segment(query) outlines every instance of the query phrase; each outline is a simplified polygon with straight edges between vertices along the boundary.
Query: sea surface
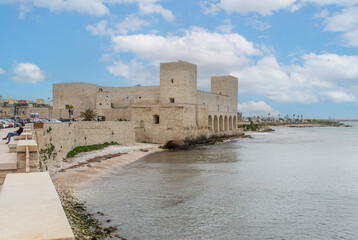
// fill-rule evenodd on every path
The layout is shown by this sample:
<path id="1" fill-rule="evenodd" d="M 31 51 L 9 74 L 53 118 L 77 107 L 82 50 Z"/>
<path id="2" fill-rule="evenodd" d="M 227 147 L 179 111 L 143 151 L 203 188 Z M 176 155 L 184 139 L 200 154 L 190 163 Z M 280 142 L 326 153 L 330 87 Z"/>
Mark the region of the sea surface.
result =
<path id="1" fill-rule="evenodd" d="M 254 139 L 243 139 L 196 148 L 191 150 L 155 153 L 123 169 L 116 170 L 112 176 L 106 176 L 78 193 L 78 197 L 86 202 L 89 210 L 95 212 L 100 211 L 104 213 L 103 220 L 111 219 L 110 224 L 118 227 L 120 235 L 129 240 L 136 239 L 161 240 L 184 239 L 314 239 L 358 239 L 358 123 L 351 128 L 337 127 L 305 128 L 276 128 L 274 133 L 253 134 Z"/>

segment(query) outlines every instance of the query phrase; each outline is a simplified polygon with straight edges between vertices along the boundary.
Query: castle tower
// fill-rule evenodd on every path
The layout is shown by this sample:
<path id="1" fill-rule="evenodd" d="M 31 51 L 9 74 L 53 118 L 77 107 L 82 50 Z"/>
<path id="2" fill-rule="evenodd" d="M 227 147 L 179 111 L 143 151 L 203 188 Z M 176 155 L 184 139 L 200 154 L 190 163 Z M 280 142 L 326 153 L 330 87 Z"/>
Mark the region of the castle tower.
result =
<path id="1" fill-rule="evenodd" d="M 238 78 L 231 76 L 214 76 L 216 77 L 211 77 L 211 92 L 217 94 L 231 97 L 231 103 L 229 107 L 229 112 L 237 112 L 238 94 Z"/>
<path id="2" fill-rule="evenodd" d="M 108 91 L 103 90 L 103 88 L 101 87 L 97 90 L 97 94 L 96 107 L 98 109 L 111 109 L 111 99 L 110 92 Z"/>
<path id="3" fill-rule="evenodd" d="M 182 104 L 196 104 L 197 80 L 197 66 L 188 62 L 178 61 L 179 62 L 167 63 L 160 63 L 160 103 L 165 104 L 175 103 Z"/>

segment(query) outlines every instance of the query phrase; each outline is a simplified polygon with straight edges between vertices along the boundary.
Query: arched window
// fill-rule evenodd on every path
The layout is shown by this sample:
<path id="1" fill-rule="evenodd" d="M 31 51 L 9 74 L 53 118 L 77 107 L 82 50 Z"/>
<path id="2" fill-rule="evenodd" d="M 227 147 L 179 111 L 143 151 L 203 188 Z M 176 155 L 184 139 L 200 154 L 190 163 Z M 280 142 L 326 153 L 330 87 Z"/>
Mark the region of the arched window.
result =
<path id="1" fill-rule="evenodd" d="M 214 119 L 214 131 L 217 132 L 218 130 L 218 118 L 215 114 Z"/>
<path id="2" fill-rule="evenodd" d="M 224 118 L 224 130 L 227 131 L 228 129 L 228 119 L 226 115 Z"/>
<path id="3" fill-rule="evenodd" d="M 219 118 L 219 130 L 222 131 L 223 131 L 223 118 L 221 115 Z"/>
<path id="4" fill-rule="evenodd" d="M 208 117 L 208 126 L 210 131 L 212 131 L 212 117 L 210 114 Z"/>

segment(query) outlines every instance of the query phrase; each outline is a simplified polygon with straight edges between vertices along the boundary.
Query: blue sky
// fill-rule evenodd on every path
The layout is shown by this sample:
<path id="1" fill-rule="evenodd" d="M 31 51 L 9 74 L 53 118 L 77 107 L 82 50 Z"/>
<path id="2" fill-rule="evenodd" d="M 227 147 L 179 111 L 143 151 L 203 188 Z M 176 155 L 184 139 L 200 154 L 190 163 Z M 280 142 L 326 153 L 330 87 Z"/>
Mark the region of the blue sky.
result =
<path id="1" fill-rule="evenodd" d="M 210 75 L 233 75 L 239 77 L 239 111 L 247 115 L 282 115 L 302 114 L 308 118 L 343 118 L 358 119 L 358 0 L 199 0 L 195 1 L 153 0 L 0 0 L 0 95 L 6 98 L 27 99 L 52 98 L 52 83 L 85 82 L 109 86 L 159 85 L 159 63 L 182 60 L 198 64 L 198 89 L 210 91 Z"/>

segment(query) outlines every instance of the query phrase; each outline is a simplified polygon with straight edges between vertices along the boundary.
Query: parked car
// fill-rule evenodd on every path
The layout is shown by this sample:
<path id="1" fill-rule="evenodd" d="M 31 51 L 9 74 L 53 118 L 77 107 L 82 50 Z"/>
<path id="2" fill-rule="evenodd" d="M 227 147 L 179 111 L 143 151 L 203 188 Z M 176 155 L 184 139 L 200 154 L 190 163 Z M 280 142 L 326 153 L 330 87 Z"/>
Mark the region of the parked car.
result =
<path id="1" fill-rule="evenodd" d="M 6 121 L 2 119 L 1 118 L 0 122 L 3 128 L 8 128 L 9 127 L 9 123 Z"/>
<path id="2" fill-rule="evenodd" d="M 50 118 L 50 122 L 55 123 L 57 123 L 62 122 L 57 119 L 52 118 L 51 120 Z"/>

